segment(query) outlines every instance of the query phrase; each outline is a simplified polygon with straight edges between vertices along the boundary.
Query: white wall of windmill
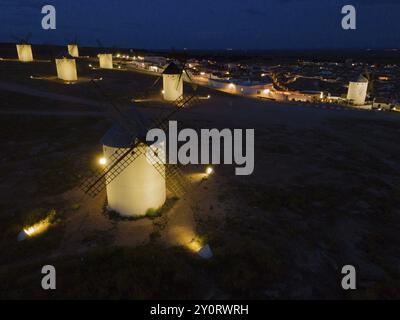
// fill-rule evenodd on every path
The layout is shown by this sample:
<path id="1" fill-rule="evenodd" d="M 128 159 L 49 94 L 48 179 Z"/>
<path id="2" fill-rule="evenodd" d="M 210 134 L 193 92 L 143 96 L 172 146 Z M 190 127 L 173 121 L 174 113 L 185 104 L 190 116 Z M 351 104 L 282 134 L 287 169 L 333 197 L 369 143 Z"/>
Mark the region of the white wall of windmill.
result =
<path id="1" fill-rule="evenodd" d="M 57 73 L 58 78 L 65 81 L 77 81 L 78 77 L 77 75 L 77 71 L 75 59 L 63 58 L 61 59 L 55 59 L 56 63 Z"/>
<path id="2" fill-rule="evenodd" d="M 79 57 L 79 52 L 78 45 L 74 44 L 69 44 L 68 47 L 68 53 L 73 57 Z"/>
<path id="3" fill-rule="evenodd" d="M 18 56 L 19 61 L 24 62 L 29 62 L 33 61 L 33 56 L 32 49 L 31 45 L 27 44 L 19 44 L 17 45 L 16 45 Z"/>
<path id="4" fill-rule="evenodd" d="M 112 54 L 98 54 L 100 68 L 109 69 L 113 69 L 113 61 Z"/>
<path id="5" fill-rule="evenodd" d="M 361 105 L 365 104 L 366 97 L 368 88 L 368 82 L 351 82 L 350 81 L 348 90 L 347 99 L 356 105 Z"/>
<path id="6" fill-rule="evenodd" d="M 130 164 L 113 180 L 106 186 L 107 192 L 108 207 L 123 216 L 132 217 L 138 217 L 145 216 L 151 210 L 156 210 L 162 207 L 166 199 L 166 183 L 165 179 L 155 167 L 151 160 L 146 156 L 147 146 L 142 145 L 137 148 L 141 148 L 144 152 Z M 128 149 L 111 147 L 103 145 L 104 158 L 108 159 L 117 151 L 121 154 Z M 163 170 L 165 175 L 165 167 L 162 163 L 158 170 Z"/>
<path id="7" fill-rule="evenodd" d="M 163 74 L 163 80 L 164 100 L 169 101 L 174 101 L 178 98 L 183 94 L 183 76 L 181 77 L 177 74 Z"/>

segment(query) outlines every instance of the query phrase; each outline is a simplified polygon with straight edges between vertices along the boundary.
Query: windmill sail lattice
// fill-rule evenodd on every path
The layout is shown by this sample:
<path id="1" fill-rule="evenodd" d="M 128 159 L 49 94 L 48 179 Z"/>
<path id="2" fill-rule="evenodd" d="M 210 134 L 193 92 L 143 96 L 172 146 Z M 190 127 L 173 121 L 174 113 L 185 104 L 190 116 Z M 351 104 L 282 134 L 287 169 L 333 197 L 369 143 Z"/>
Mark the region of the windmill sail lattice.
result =
<path id="1" fill-rule="evenodd" d="M 110 114 L 124 130 L 132 136 L 134 140 L 129 148 L 118 150 L 108 159 L 108 163 L 104 169 L 91 176 L 84 180 L 80 187 L 84 192 L 93 197 L 97 196 L 100 192 L 141 155 L 145 154 L 159 174 L 166 180 L 166 186 L 175 196 L 180 197 L 190 188 L 190 182 L 183 174 L 177 165 L 168 165 L 164 167 L 164 161 L 153 149 L 148 150 L 148 146 L 138 138 L 138 133 L 146 127 L 138 115 L 131 117 L 127 116 L 122 109 L 116 106 L 112 101 L 104 92 L 98 84 L 93 81 L 96 87 L 108 102 Z M 193 105 L 196 101 L 197 97 L 194 95 L 183 97 L 182 95 L 174 104 L 176 109 L 164 117 L 155 121 L 151 128 L 160 128 L 166 130 L 168 120 L 180 109 Z"/>

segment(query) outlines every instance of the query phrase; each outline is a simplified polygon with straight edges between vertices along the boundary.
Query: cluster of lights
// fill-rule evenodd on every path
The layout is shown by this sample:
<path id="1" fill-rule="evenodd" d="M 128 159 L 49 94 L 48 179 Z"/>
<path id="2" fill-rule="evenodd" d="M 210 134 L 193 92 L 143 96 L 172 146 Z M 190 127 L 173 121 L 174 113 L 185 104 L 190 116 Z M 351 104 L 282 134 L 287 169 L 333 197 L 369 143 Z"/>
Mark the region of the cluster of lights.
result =
<path id="1" fill-rule="evenodd" d="M 122 55 L 119 53 L 115 55 L 117 56 L 115 57 L 124 59 L 128 59 L 131 57 L 128 55 Z"/>

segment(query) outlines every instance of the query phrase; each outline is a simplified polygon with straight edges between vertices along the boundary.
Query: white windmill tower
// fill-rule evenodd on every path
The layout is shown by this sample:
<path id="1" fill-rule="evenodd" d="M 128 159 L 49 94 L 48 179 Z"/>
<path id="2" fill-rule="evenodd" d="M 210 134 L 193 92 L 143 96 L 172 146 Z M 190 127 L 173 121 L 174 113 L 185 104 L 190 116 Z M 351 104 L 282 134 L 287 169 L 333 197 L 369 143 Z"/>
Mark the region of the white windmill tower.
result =
<path id="1" fill-rule="evenodd" d="M 99 64 L 100 68 L 105 69 L 113 69 L 113 57 L 111 53 L 108 53 L 104 51 L 98 54 L 99 61 Z M 97 39 L 98 46 L 102 48 L 103 46 L 100 41 L 100 40 Z"/>
<path id="2" fill-rule="evenodd" d="M 58 57 L 55 60 L 57 72 L 57 77 L 62 80 L 69 82 L 76 81 L 78 80 L 78 76 L 77 71 L 76 62 L 74 58 L 68 54 L 63 54 Z"/>
<path id="3" fill-rule="evenodd" d="M 354 81 L 350 81 L 349 84 L 347 96 L 347 100 L 351 102 L 355 105 L 364 105 L 365 103 L 366 98 L 368 89 L 368 86 L 369 82 L 367 78 L 362 75 L 361 75 Z"/>
<path id="4" fill-rule="evenodd" d="M 184 80 L 190 83 L 194 92 L 197 90 L 197 85 L 191 80 L 190 74 L 186 68 L 186 65 L 188 58 L 187 52 L 178 52 L 174 51 L 169 54 L 169 58 L 171 61 L 164 70 L 161 76 L 157 77 L 151 87 L 153 89 L 162 77 L 163 81 L 163 87 L 162 91 L 164 100 L 172 103 L 176 105 L 183 101 L 185 99 L 184 92 Z"/>
<path id="5" fill-rule="evenodd" d="M 78 58 L 79 56 L 79 50 L 78 45 L 77 38 L 76 35 L 73 41 L 68 41 L 67 39 L 68 44 L 67 46 L 69 55 L 75 58 Z"/>
<path id="6" fill-rule="evenodd" d="M 170 62 L 168 66 L 165 69 L 162 74 L 163 82 L 163 96 L 164 100 L 169 101 L 174 101 L 183 95 L 183 78 L 182 76 L 183 70 L 177 66 L 174 62 Z"/>
<path id="7" fill-rule="evenodd" d="M 109 208 L 124 216 L 137 217 L 143 216 L 151 210 L 157 210 L 163 205 L 166 199 L 166 189 L 176 196 L 181 197 L 190 187 L 190 183 L 183 175 L 176 165 L 166 164 L 163 145 L 149 145 L 144 138 L 149 128 L 164 128 L 171 116 L 181 109 L 191 106 L 199 101 L 194 94 L 183 99 L 175 104 L 176 108 L 165 117 L 156 121 L 152 126 L 147 126 L 136 109 L 124 110 L 113 103 L 96 82 L 92 82 L 107 100 L 110 113 L 117 125 L 113 126 L 102 139 L 103 149 L 103 157 L 99 162 L 103 167 L 101 171 L 84 180 L 81 187 L 86 193 L 94 197 L 106 188 Z"/>
<path id="8" fill-rule="evenodd" d="M 13 36 L 14 38 L 18 40 L 18 44 L 16 44 L 16 47 L 19 61 L 24 62 L 32 62 L 33 60 L 32 46 L 29 44 L 29 40 L 33 34 L 29 33 L 24 39 Z"/>
<path id="9" fill-rule="evenodd" d="M 118 213 L 123 216 L 132 217 L 137 217 L 144 216 L 151 210 L 157 210 L 162 207 L 166 199 L 166 192 L 165 169 L 164 163 L 159 163 L 157 170 L 153 163 L 156 161 L 147 155 L 156 150 L 154 146 L 149 146 L 144 143 L 140 143 L 136 148 L 137 156 L 133 163 L 129 165 L 111 182 L 106 187 L 107 194 L 108 208 Z M 120 126 L 114 125 L 106 134 L 102 139 L 103 149 L 103 157 L 101 160 L 107 163 L 108 159 L 112 159 L 114 154 L 121 155 L 130 149 L 132 142 L 132 136 Z M 112 172 L 107 176 L 111 179 Z"/>

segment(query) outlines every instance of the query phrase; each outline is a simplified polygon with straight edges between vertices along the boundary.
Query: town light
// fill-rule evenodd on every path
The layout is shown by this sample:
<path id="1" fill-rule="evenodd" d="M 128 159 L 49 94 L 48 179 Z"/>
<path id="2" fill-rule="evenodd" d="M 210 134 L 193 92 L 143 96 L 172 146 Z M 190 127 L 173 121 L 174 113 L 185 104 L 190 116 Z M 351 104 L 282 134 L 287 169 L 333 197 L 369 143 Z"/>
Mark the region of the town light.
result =
<path id="1" fill-rule="evenodd" d="M 213 173 L 213 168 L 209 166 L 209 167 L 206 168 L 206 174 L 209 175 Z"/>

